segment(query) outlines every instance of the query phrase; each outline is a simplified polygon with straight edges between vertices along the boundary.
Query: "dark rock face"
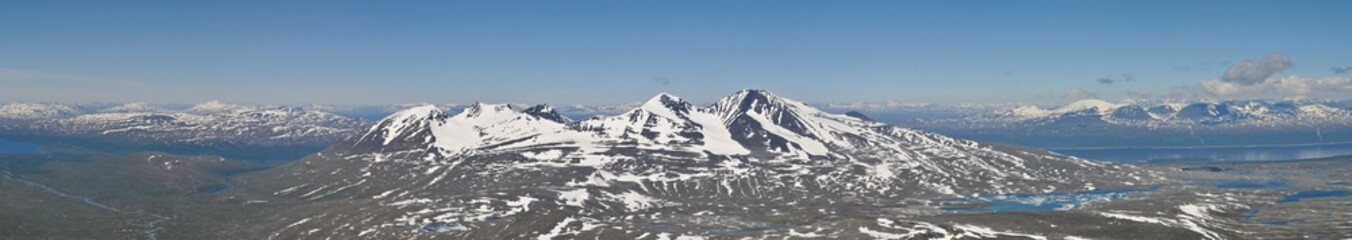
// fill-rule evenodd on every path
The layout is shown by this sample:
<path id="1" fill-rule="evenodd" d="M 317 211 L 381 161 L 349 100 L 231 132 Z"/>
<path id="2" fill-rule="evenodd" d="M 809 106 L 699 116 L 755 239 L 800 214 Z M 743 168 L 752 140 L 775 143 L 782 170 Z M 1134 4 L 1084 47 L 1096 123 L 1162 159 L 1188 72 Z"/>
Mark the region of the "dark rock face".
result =
<path id="1" fill-rule="evenodd" d="M 1171 106 L 1165 105 L 1156 105 L 1158 106 L 1149 107 L 1148 112 L 1164 116 L 1171 116 L 1176 113 L 1179 109 L 1175 109 Z"/>
<path id="2" fill-rule="evenodd" d="M 1175 118 L 1181 119 L 1198 121 L 1207 120 L 1215 120 L 1230 114 L 1229 109 L 1222 105 L 1202 103 L 1197 103 L 1188 105 L 1182 108 L 1176 113 Z"/>
<path id="3" fill-rule="evenodd" d="M 557 112 L 549 105 L 541 104 L 522 110 L 526 114 L 561 123 L 571 122 L 571 120 L 561 115 Z"/>
<path id="4" fill-rule="evenodd" d="M 866 121 L 876 121 L 873 119 L 860 112 L 856 111 L 850 111 L 844 114 L 847 116 L 853 117 Z"/>
<path id="5" fill-rule="evenodd" d="M 1115 119 L 1119 119 L 1139 121 L 1148 120 L 1152 119 L 1151 115 L 1142 108 L 1138 106 L 1128 106 L 1126 107 L 1122 107 L 1117 109 L 1112 112 L 1111 117 Z"/>

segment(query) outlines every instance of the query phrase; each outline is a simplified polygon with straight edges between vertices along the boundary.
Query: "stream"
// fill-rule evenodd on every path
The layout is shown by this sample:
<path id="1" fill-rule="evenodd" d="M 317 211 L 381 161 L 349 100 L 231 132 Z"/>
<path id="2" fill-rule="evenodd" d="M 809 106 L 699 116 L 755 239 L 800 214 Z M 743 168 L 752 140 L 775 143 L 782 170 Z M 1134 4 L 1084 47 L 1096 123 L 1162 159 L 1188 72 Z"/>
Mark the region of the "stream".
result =
<path id="1" fill-rule="evenodd" d="M 157 240 L 156 234 L 163 228 L 158 226 L 159 223 L 170 220 L 172 218 L 150 213 L 146 213 L 142 211 L 130 212 L 125 211 L 94 201 L 92 198 L 65 193 L 46 185 L 20 178 L 7 171 L 0 170 L 0 176 L 7 180 L 12 180 L 28 186 L 37 188 L 54 195 L 64 198 L 75 200 L 96 208 L 120 214 L 129 214 L 138 217 L 149 217 L 155 219 L 142 225 L 142 232 L 147 240 Z"/>

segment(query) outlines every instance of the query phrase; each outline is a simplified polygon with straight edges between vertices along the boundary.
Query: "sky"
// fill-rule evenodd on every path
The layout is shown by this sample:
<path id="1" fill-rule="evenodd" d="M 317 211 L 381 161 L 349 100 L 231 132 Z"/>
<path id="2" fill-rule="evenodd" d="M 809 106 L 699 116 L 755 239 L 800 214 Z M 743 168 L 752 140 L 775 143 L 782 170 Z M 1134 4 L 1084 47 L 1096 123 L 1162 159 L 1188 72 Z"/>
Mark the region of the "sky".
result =
<path id="1" fill-rule="evenodd" d="M 665 91 L 695 102 L 711 102 L 738 89 L 757 88 L 806 102 L 1058 103 L 1087 98 L 1107 99 L 1352 98 L 1352 11 L 1352 1 L 670 1 L 55 1 L 0 1 L 0 101 L 193 103 L 213 100 L 252 104 L 356 104 L 501 102 L 571 104 L 614 104 L 640 101 Z"/>

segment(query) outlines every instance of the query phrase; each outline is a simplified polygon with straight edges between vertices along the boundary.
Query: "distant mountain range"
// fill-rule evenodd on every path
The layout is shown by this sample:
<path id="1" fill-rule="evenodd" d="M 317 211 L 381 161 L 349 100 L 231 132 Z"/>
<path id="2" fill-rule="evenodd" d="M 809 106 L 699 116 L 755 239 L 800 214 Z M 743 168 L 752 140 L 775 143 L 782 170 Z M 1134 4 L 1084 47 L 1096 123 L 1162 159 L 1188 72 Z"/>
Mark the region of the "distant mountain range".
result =
<path id="1" fill-rule="evenodd" d="M 208 102 L 187 107 L 178 108 L 140 103 L 132 103 L 117 105 L 46 104 L 42 103 L 13 103 L 0 105 L 0 133 L 7 135 L 38 136 L 62 136 L 92 138 L 107 138 L 122 142 L 151 143 L 184 145 L 305 146 L 324 146 L 370 123 L 369 121 L 301 107 L 265 106 L 253 106 Z"/>
<path id="2" fill-rule="evenodd" d="M 994 128 L 1024 125 L 1042 125 L 1060 122 L 1074 122 L 1081 124 L 1092 122 L 1111 125 L 1163 128 L 1233 128 L 1274 127 L 1345 126 L 1352 123 L 1352 101 L 1290 100 L 1248 100 L 1153 103 L 1115 103 L 1094 99 L 1086 99 L 1059 106 L 1041 106 L 1021 104 L 910 104 L 888 103 L 840 103 L 823 105 L 825 109 L 841 112 L 848 111 L 860 111 L 868 114 L 894 117 L 875 117 L 885 121 L 912 124 L 931 124 L 964 125 L 969 128 Z"/>
<path id="3" fill-rule="evenodd" d="M 1091 99 L 1058 106 L 1039 106 L 1020 104 L 977 104 L 955 105 L 933 104 L 828 104 L 827 109 L 838 112 L 859 111 L 881 121 L 968 138 L 1052 148 L 1069 147 L 1154 147 L 1284 144 L 1314 144 L 1352 141 L 1352 101 L 1292 100 L 1260 100 L 1206 101 L 1159 103 L 1115 103 Z"/>
<path id="4" fill-rule="evenodd" d="M 54 194 L 90 205 L 104 206 L 140 219 L 125 229 L 141 229 L 143 234 L 202 239 L 739 239 L 825 238 L 838 239 L 1080 239 L 1085 238 L 1226 239 L 1281 232 L 1231 220 L 1254 206 L 1269 204 L 1274 195 L 1247 190 L 1225 191 L 1178 184 L 1173 177 L 1226 173 L 1232 167 L 1148 166 L 1087 160 L 1047 151 L 920 130 L 911 126 L 951 131 L 938 125 L 1016 139 L 1083 134 L 1115 142 L 1145 131 L 1178 131 L 1168 124 L 1188 118 L 1194 128 L 1268 127 L 1228 123 L 1238 117 L 1193 118 L 1188 103 L 1171 112 L 1149 111 L 1156 105 L 1105 103 L 1097 100 L 1046 108 L 1015 105 L 867 104 L 810 105 L 760 90 L 741 90 L 707 105 L 697 105 L 667 93 L 626 108 L 475 103 L 466 105 L 434 104 L 360 107 L 322 106 L 250 106 L 210 102 L 186 107 L 143 104 L 75 105 L 21 103 L 3 106 L 5 133 L 34 133 L 214 146 L 251 142 L 277 144 L 329 142 L 296 161 L 265 169 L 256 164 L 237 164 L 220 157 L 134 152 L 83 170 L 52 165 L 48 170 L 66 171 L 67 176 L 100 176 L 89 172 L 114 171 L 113 179 L 131 175 L 148 177 L 112 186 L 167 186 L 174 195 L 159 203 L 103 196 Z M 1336 123 L 1337 110 L 1315 115 L 1321 107 L 1273 105 L 1211 104 L 1204 116 L 1236 116 L 1234 112 L 1325 116 L 1311 119 Z M 3 172 L 11 183 L 49 182 L 40 174 Z M 1130 105 L 1142 105 L 1148 118 L 1130 114 Z M 138 210 L 178 202 L 146 216 Z M 105 166 L 124 166 L 133 170 L 105 170 Z M 215 174 L 228 174 L 228 179 L 204 179 Z M 376 121 L 365 116 L 390 111 Z M 1166 122 L 1157 126 L 1132 122 Z M 1320 104 L 1332 108 L 1346 108 L 1333 103 Z M 31 215 L 48 216 L 36 209 Z"/>
<path id="5" fill-rule="evenodd" d="M 825 112 L 863 116 L 871 120 L 964 137 L 1044 147 L 1118 145 L 1186 144 L 1191 145 L 1224 144 L 1305 143 L 1343 141 L 1341 133 L 1352 132 L 1352 101 L 1290 100 L 1250 100 L 1153 103 L 1115 103 L 1090 99 L 1059 106 L 1040 106 L 1021 104 L 924 104 L 885 102 L 811 104 Z M 174 144 L 210 145 L 215 144 L 279 146 L 297 145 L 324 146 L 399 110 L 427 104 L 405 104 L 370 106 L 309 105 L 305 106 L 259 106 L 210 102 L 194 105 L 160 105 L 140 103 L 104 104 L 0 103 L 0 134 L 79 136 L 106 137 L 128 140 Z M 550 106 L 554 113 L 572 120 L 623 114 L 645 103 L 637 102 L 630 104 L 608 105 L 572 105 Z M 462 111 L 474 104 L 437 104 L 438 108 L 448 111 Z M 1261 139 L 1233 135 L 1247 132 L 1267 135 Z M 1139 133 L 1150 133 L 1137 137 L 1125 137 Z M 530 106 L 510 105 L 522 109 Z"/>
<path id="6" fill-rule="evenodd" d="M 990 123 L 1001 124 L 1013 123 L 1034 124 L 1044 124 L 1070 121 L 1081 123 L 1085 121 L 1104 124 L 1164 128 L 1182 128 L 1201 127 L 1224 128 L 1275 127 L 1345 126 L 1352 123 L 1352 108 L 1331 102 L 1311 101 L 1259 101 L 1255 100 L 1241 101 L 1178 103 L 1158 104 L 1119 104 L 1093 99 L 1079 101 L 1052 109 L 1027 106 L 1000 109 L 994 112 L 972 115 L 954 121 L 976 124 Z"/>

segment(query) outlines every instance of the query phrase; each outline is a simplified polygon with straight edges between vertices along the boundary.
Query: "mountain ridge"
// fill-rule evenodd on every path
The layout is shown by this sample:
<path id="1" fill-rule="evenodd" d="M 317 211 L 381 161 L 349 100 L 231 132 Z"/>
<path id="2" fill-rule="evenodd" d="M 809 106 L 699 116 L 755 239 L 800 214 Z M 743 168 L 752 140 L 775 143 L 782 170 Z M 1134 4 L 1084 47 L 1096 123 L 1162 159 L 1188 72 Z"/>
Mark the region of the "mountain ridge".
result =
<path id="1" fill-rule="evenodd" d="M 709 106 L 698 107 L 670 94 L 658 94 L 640 106 L 618 115 L 559 122 L 504 104 L 475 104 L 455 114 L 433 106 L 415 107 L 387 117 L 360 134 L 354 134 L 323 151 L 275 169 L 252 173 L 239 184 L 288 202 L 321 203 L 328 211 L 321 215 L 305 214 L 307 207 L 257 216 L 257 224 L 225 225 L 273 233 L 282 238 L 307 236 L 401 238 L 436 236 L 452 238 L 548 238 L 552 236 L 635 238 L 653 234 L 709 236 L 724 225 L 696 220 L 709 216 L 738 217 L 759 224 L 778 222 L 775 212 L 791 212 L 809 219 L 845 212 L 864 215 L 904 201 L 924 209 L 943 204 L 932 199 L 1031 192 L 1083 191 L 1104 188 L 1146 187 L 1159 176 L 1131 166 L 1084 160 L 1038 150 L 964 140 L 821 111 L 807 105 L 760 90 L 742 90 Z M 236 196 L 242 200 L 257 198 L 248 194 Z M 858 231 L 841 236 L 867 236 Z M 330 229 L 317 233 L 303 229 Z M 777 237 L 785 232 L 763 234 Z"/>

